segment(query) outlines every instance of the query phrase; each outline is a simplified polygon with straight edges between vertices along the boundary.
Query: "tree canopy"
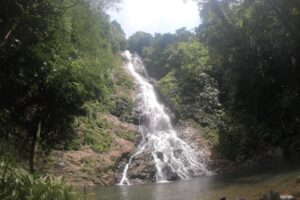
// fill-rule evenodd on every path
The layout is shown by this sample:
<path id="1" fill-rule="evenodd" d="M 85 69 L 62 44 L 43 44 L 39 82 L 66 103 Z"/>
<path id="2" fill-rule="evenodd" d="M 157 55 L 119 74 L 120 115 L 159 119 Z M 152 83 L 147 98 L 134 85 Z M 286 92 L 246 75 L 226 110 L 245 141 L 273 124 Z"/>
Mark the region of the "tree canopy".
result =
<path id="1" fill-rule="evenodd" d="M 262 151 L 266 151 L 271 148 L 280 148 L 285 153 L 296 151 L 300 149 L 299 121 L 300 117 L 300 99 L 299 95 L 300 83 L 300 72 L 299 68 L 300 52 L 299 32 L 300 22 L 300 3 L 295 0 L 245 0 L 241 1 L 227 0 L 207 0 L 198 2 L 202 21 L 194 34 L 180 28 L 175 34 L 156 34 L 148 46 L 142 45 L 134 48 L 143 58 L 150 75 L 159 80 L 160 90 L 182 118 L 192 118 L 204 125 L 213 126 L 218 125 L 219 150 L 229 158 L 234 159 L 241 155 L 245 158 Z M 206 114 L 212 116 L 211 120 L 203 124 Z M 207 85 L 214 87 L 218 92 L 214 93 L 208 89 Z M 129 47 L 134 36 L 129 39 Z M 218 102 L 222 103 L 222 108 L 218 107 Z M 217 101 L 210 101 L 216 97 Z"/>

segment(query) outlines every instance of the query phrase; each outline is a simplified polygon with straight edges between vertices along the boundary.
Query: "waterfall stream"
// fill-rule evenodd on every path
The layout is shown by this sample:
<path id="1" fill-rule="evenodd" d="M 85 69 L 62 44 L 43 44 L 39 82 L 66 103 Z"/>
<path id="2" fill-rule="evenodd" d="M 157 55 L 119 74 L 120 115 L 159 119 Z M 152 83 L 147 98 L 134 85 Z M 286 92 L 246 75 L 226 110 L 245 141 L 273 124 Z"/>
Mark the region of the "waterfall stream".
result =
<path id="1" fill-rule="evenodd" d="M 135 80 L 140 90 L 138 95 L 139 103 L 140 118 L 139 131 L 142 136 L 142 138 L 137 148 L 136 153 L 131 156 L 123 171 L 122 178 L 119 185 L 130 185 L 130 181 L 127 176 L 128 168 L 135 157 L 146 150 L 150 151 L 154 160 L 156 168 L 156 182 L 163 182 L 173 179 L 169 176 L 185 179 L 193 177 L 193 176 L 206 175 L 210 174 L 206 167 L 204 157 L 203 159 L 204 152 L 199 149 L 195 150 L 184 141 L 179 138 L 171 123 L 171 120 L 165 111 L 164 107 L 158 100 L 153 85 L 149 82 L 149 78 L 140 58 L 136 55 L 131 54 L 129 51 L 125 51 L 123 55 L 127 61 L 126 68 Z"/>

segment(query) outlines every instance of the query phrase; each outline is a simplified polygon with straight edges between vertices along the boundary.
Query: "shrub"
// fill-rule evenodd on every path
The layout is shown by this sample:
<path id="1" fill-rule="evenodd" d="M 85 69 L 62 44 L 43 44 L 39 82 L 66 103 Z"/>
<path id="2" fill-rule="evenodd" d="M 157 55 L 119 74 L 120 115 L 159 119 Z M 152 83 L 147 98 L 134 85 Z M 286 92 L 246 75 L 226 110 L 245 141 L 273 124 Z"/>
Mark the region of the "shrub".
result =
<path id="1" fill-rule="evenodd" d="M 71 187 L 66 185 L 62 177 L 58 178 L 48 175 L 42 177 L 35 175 L 31 175 L 26 172 L 25 171 L 12 166 L 10 159 L 6 156 L 0 157 L 0 199 L 5 200 L 77 200 L 82 199 L 87 197 L 80 197 L 73 191 Z"/>

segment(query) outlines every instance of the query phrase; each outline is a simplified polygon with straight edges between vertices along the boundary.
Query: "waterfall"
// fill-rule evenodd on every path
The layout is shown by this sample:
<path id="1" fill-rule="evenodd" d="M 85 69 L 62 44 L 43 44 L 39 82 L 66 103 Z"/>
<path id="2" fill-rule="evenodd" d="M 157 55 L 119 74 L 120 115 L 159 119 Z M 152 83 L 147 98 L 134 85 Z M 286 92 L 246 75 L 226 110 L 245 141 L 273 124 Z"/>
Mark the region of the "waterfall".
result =
<path id="1" fill-rule="evenodd" d="M 137 148 L 137 152 L 131 156 L 123 171 L 122 178 L 119 184 L 122 185 L 126 184 L 131 185 L 127 175 L 128 168 L 135 156 L 139 155 L 145 150 L 151 151 L 155 164 L 157 173 L 156 174 L 156 182 L 163 182 L 172 179 L 170 176 L 178 178 L 185 179 L 195 176 L 210 174 L 205 165 L 205 161 L 203 157 L 204 152 L 200 150 L 195 150 L 192 148 L 184 141 L 179 138 L 171 123 L 171 119 L 165 111 L 163 105 L 158 100 L 153 85 L 149 82 L 149 78 L 141 60 L 137 55 L 132 55 L 129 51 L 125 51 L 123 55 L 127 61 L 126 68 L 133 77 L 139 87 L 140 91 L 137 98 L 139 98 L 140 105 L 139 109 L 141 113 L 140 118 L 139 132 L 141 133 L 142 139 Z"/>

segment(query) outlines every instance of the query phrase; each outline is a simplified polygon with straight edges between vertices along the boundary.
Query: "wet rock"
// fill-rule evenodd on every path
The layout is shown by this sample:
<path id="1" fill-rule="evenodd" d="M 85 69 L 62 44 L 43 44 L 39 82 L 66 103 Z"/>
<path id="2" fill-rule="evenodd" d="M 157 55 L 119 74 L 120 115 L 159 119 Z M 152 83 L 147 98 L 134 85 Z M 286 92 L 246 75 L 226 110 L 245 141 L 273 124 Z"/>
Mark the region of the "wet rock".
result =
<path id="1" fill-rule="evenodd" d="M 179 158 L 180 157 L 182 153 L 182 149 L 177 149 L 173 151 L 174 155 L 175 158 Z"/>
<path id="2" fill-rule="evenodd" d="M 140 184 L 144 184 L 146 182 L 144 180 L 138 179 L 132 179 L 131 178 L 130 183 L 136 185 Z"/>
<path id="3" fill-rule="evenodd" d="M 130 181 L 134 179 L 144 180 L 146 182 L 155 182 L 156 180 L 156 169 L 154 160 L 151 153 L 152 152 L 146 151 L 134 157 L 128 169 L 127 177 L 131 180 Z"/>
<path id="4" fill-rule="evenodd" d="M 278 192 L 271 191 L 268 193 L 264 194 L 262 198 L 259 199 L 261 200 L 280 200 L 280 196 Z"/>
<path id="5" fill-rule="evenodd" d="M 164 156 L 162 152 L 157 152 L 156 155 L 157 153 L 157 158 L 161 160 L 162 162 L 164 160 Z"/>
<path id="6" fill-rule="evenodd" d="M 147 76 L 147 73 L 144 67 L 143 68 L 143 63 L 141 63 L 140 59 L 134 59 L 133 62 L 135 67 L 134 67 L 137 72 L 143 76 Z M 137 54 L 134 56 L 138 56 Z"/>
<path id="7" fill-rule="evenodd" d="M 136 108 L 135 108 L 133 112 L 133 117 L 132 115 L 133 123 L 133 124 L 138 125 L 140 125 L 140 121 L 141 111 Z"/>
<path id="8" fill-rule="evenodd" d="M 174 171 L 173 170 L 169 165 L 165 165 L 162 170 L 162 173 L 167 177 L 167 181 L 172 181 L 176 180 L 180 178 L 176 172 Z"/>
<path id="9" fill-rule="evenodd" d="M 145 115 L 141 115 L 140 117 L 140 121 L 139 124 L 141 124 L 148 128 L 150 127 L 150 120 L 149 116 Z"/>
<path id="10" fill-rule="evenodd" d="M 226 197 L 221 197 L 220 200 L 226 200 Z"/>
<path id="11" fill-rule="evenodd" d="M 121 178 L 122 180 L 122 174 L 125 167 L 132 154 L 130 153 L 125 153 L 124 155 L 123 153 L 120 159 L 117 163 L 116 170 L 115 169 L 116 174 L 115 175 L 115 179 L 117 183 L 120 182 Z"/>
<path id="12" fill-rule="evenodd" d="M 139 125 L 140 119 L 137 117 L 133 116 L 132 120 L 133 124 L 138 125 Z"/>

